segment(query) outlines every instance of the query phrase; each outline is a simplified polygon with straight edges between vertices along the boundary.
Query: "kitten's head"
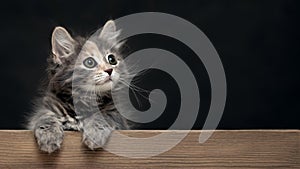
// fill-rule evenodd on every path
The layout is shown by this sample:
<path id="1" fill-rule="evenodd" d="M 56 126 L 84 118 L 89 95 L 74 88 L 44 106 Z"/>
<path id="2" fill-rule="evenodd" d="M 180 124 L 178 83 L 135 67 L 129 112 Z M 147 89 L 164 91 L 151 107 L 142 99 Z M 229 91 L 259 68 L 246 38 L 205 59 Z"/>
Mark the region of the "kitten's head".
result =
<path id="1" fill-rule="evenodd" d="M 61 77 L 58 79 L 75 83 L 82 89 L 88 91 L 105 92 L 110 91 L 119 80 L 122 73 L 120 64 L 123 61 L 119 53 L 120 44 L 117 44 L 117 38 L 120 33 L 116 28 L 115 22 L 111 20 L 106 23 L 101 31 L 97 33 L 95 37 L 91 37 L 82 43 L 82 40 L 74 39 L 67 31 L 67 30 L 61 27 L 56 27 L 52 35 L 52 44 L 53 62 L 57 65 L 54 77 Z"/>

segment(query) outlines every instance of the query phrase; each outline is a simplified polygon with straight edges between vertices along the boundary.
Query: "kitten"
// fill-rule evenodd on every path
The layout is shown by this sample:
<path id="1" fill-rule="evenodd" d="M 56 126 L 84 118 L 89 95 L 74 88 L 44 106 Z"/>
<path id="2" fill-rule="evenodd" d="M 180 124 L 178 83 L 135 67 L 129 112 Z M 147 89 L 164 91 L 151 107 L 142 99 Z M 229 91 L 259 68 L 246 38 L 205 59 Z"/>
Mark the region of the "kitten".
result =
<path id="1" fill-rule="evenodd" d="M 72 130 L 81 131 L 83 143 L 92 150 L 103 147 L 114 129 L 130 129 L 129 123 L 117 110 L 114 105 L 111 94 L 111 90 L 115 87 L 117 82 L 123 78 L 127 74 L 119 66 L 123 61 L 119 52 L 120 45 L 115 45 L 120 31 L 116 30 L 115 22 L 111 20 L 106 23 L 101 31 L 94 40 L 87 40 L 81 37 L 74 38 L 62 27 L 56 27 L 52 34 L 52 55 L 48 60 L 49 64 L 48 69 L 48 79 L 46 87 L 42 92 L 42 96 L 36 101 L 34 110 L 29 119 L 27 128 L 34 131 L 34 135 L 40 149 L 45 152 L 51 153 L 59 149 L 63 141 L 64 134 L 64 130 Z M 96 96 L 95 99 L 92 95 Z"/>

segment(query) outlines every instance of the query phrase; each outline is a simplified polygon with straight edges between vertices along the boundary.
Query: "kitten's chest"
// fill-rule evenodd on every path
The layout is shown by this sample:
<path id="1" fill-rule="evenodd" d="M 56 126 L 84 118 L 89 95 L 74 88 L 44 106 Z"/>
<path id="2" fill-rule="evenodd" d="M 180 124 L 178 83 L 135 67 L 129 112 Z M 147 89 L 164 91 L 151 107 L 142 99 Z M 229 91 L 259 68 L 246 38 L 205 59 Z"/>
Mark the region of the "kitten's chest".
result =
<path id="1" fill-rule="evenodd" d="M 75 116 L 74 118 L 70 116 L 62 116 L 64 117 L 60 117 L 59 120 L 61 123 L 64 131 L 65 130 L 70 130 L 79 131 L 81 130 L 83 125 L 82 126 L 82 122 L 78 119 L 77 118 L 79 117 Z"/>
<path id="2" fill-rule="evenodd" d="M 68 109 L 68 115 L 66 116 L 60 117 L 60 119 L 59 119 L 63 125 L 63 129 L 66 130 L 73 130 L 78 131 L 82 130 L 82 119 L 92 115 L 92 114 L 97 113 L 103 113 L 104 116 L 110 115 L 113 112 L 117 112 L 117 111 L 111 99 L 105 98 L 103 99 L 101 98 L 96 101 L 90 102 L 88 99 L 84 98 L 86 99 L 81 99 L 71 105 L 69 104 L 70 107 Z"/>

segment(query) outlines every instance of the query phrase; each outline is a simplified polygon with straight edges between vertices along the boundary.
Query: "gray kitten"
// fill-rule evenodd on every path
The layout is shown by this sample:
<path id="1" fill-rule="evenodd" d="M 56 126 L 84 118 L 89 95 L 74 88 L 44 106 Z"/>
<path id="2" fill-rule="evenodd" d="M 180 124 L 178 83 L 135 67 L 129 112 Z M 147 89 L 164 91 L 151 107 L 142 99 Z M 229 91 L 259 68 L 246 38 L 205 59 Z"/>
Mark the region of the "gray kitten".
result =
<path id="1" fill-rule="evenodd" d="M 126 71 L 121 71 L 120 66 L 123 61 L 118 50 L 121 45 L 116 45 L 117 39 L 120 32 L 116 30 L 115 22 L 111 20 L 106 23 L 101 31 L 96 38 L 87 40 L 81 37 L 73 38 L 63 27 L 56 27 L 52 34 L 52 54 L 48 61 L 49 62 L 48 71 L 48 80 L 42 92 L 42 96 L 36 101 L 34 110 L 29 119 L 27 128 L 34 131 L 34 135 L 39 146 L 40 150 L 51 153 L 59 149 L 63 141 L 64 134 L 64 130 L 72 130 L 81 131 L 83 143 L 91 149 L 95 149 L 103 147 L 114 129 L 129 129 L 129 123 L 116 109 L 111 94 L 111 90 L 116 87 L 116 83 L 126 76 Z M 76 94 L 77 98 L 73 98 Z"/>

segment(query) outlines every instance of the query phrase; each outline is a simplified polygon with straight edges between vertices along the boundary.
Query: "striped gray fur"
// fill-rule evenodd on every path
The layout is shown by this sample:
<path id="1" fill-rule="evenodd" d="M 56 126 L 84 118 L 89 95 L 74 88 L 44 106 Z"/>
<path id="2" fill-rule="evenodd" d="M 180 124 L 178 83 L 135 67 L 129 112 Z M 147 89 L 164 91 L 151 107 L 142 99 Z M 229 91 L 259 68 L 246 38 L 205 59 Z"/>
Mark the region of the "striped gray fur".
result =
<path id="1" fill-rule="evenodd" d="M 130 129 L 129 123 L 117 110 L 114 104 L 110 91 L 107 87 L 99 87 L 98 91 L 90 91 L 80 86 L 91 82 L 95 71 L 105 73 L 103 69 L 111 68 L 115 76 L 123 76 L 124 72 L 118 72 L 118 66 L 113 66 L 105 62 L 105 59 L 101 60 L 101 58 L 106 56 L 102 53 L 106 53 L 113 50 L 120 63 L 121 61 L 120 53 L 116 52 L 118 50 L 109 45 L 116 42 L 110 42 L 109 35 L 113 35 L 119 33 L 116 29 L 113 21 L 108 21 L 103 28 L 99 40 L 103 46 L 98 46 L 100 62 L 98 67 L 94 69 L 87 69 L 83 67 L 77 66 L 80 54 L 85 52 L 90 53 L 89 49 L 94 49 L 92 46 L 84 48 L 88 40 L 81 37 L 73 38 L 63 27 L 58 27 L 53 31 L 52 38 L 52 54 L 48 60 L 48 79 L 43 88 L 40 97 L 36 100 L 34 109 L 28 120 L 27 128 L 34 131 L 34 135 L 39 146 L 40 150 L 50 153 L 60 149 L 63 140 L 64 130 L 74 130 L 82 132 L 83 143 L 91 149 L 96 149 L 104 146 L 113 129 Z M 96 94 L 96 104 L 92 105 L 92 93 Z M 81 97 L 74 100 L 74 94 Z M 79 73 L 74 74 L 75 66 Z M 94 106 L 95 111 L 91 110 Z M 113 84 L 113 76 L 112 81 Z"/>

